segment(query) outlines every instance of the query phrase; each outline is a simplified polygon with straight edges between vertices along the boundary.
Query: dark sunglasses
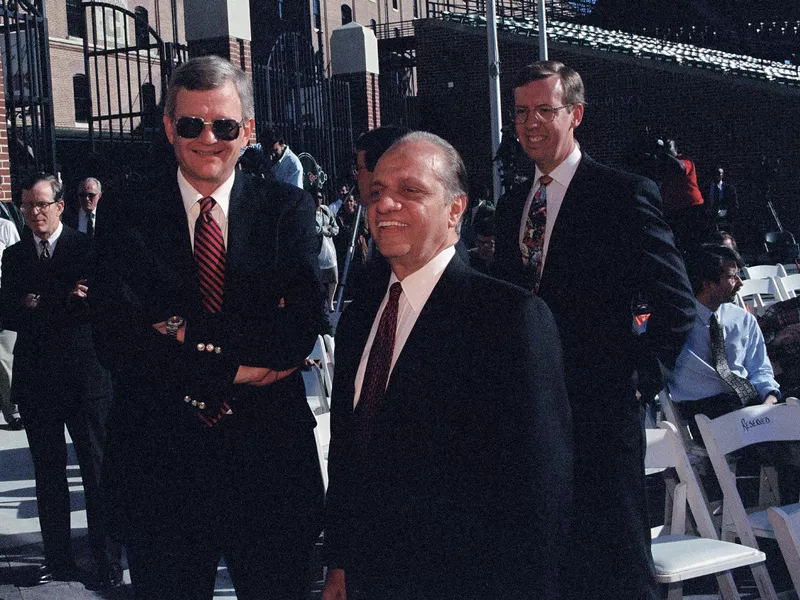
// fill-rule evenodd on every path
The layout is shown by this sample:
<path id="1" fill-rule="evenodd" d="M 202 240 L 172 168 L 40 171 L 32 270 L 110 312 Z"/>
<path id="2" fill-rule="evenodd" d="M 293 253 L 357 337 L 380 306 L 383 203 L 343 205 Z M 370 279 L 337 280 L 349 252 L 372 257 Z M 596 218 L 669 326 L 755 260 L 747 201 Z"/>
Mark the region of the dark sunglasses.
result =
<path id="1" fill-rule="evenodd" d="M 79 193 L 79 197 L 82 198 L 94 199 L 97 195 L 96 193 L 91 193 L 81 192 L 83 193 Z"/>
<path id="2" fill-rule="evenodd" d="M 205 122 L 202 118 L 196 117 L 181 117 L 175 121 L 176 132 L 181 138 L 193 139 L 199 137 L 206 125 L 210 125 L 214 135 L 218 140 L 227 141 L 231 141 L 237 139 L 240 132 L 240 128 L 244 121 L 237 121 L 233 119 L 218 119 L 211 122 Z"/>

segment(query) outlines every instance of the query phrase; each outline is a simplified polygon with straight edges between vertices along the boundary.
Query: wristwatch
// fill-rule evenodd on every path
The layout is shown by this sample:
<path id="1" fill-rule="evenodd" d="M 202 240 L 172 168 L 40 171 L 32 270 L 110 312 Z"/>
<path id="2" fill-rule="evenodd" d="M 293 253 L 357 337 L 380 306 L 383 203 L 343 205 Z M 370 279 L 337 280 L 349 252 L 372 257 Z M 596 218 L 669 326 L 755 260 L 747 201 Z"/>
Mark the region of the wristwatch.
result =
<path id="1" fill-rule="evenodd" d="M 184 325 L 185 321 L 184 317 L 176 316 L 171 316 L 166 322 L 167 335 L 174 339 L 177 339 L 177 333 L 180 328 Z"/>

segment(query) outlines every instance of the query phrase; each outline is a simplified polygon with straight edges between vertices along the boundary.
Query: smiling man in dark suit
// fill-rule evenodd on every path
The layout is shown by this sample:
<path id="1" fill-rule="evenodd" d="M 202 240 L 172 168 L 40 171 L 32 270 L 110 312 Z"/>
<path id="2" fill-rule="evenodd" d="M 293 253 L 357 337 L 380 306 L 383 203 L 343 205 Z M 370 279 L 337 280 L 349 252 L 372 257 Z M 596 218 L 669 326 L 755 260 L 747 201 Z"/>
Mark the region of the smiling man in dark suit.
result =
<path id="1" fill-rule="evenodd" d="M 536 163 L 535 178 L 499 202 L 496 212 L 496 249 L 493 272 L 505 279 L 535 289 L 552 311 L 561 334 L 569 402 L 560 410 L 572 409 L 575 437 L 574 507 L 571 534 L 564 542 L 569 551 L 563 574 L 563 599 L 620 600 L 656 599 L 645 496 L 642 402 L 636 396 L 637 386 L 643 398 L 652 398 L 661 386 L 659 363 L 672 367 L 694 320 L 694 299 L 672 235 L 661 214 L 659 193 L 653 181 L 598 164 L 581 150 L 573 134 L 584 117 L 584 88 L 579 74 L 557 61 L 530 64 L 519 73 L 514 91 L 514 115 L 520 147 Z M 650 314 L 646 335 L 636 338 L 632 330 L 632 304 L 647 301 Z"/>
<path id="2" fill-rule="evenodd" d="M 344 312 L 337 333 L 337 369 L 333 392 L 325 546 L 329 571 L 322 599 L 374 600 L 529 599 L 534 585 L 537 599 L 556 598 L 558 556 L 565 530 L 571 483 L 570 412 L 559 408 L 566 400 L 556 326 L 544 303 L 529 293 L 471 270 L 454 251 L 458 225 L 466 206 L 466 176 L 462 160 L 450 144 L 431 134 L 416 131 L 398 140 L 378 161 L 372 180 L 368 208 L 370 231 L 392 270 L 371 279 L 365 290 Z"/>
<path id="3" fill-rule="evenodd" d="M 117 586 L 123 581 L 117 550 L 110 544 L 103 528 L 99 492 L 107 416 L 111 397 L 111 381 L 108 373 L 99 363 L 93 346 L 86 280 L 93 266 L 94 256 L 91 239 L 60 222 L 64 206 L 62 184 L 52 175 L 38 175 L 23 184 L 21 208 L 30 231 L 20 241 L 6 249 L 3 255 L 0 305 L 4 327 L 17 332 L 13 363 L 12 398 L 18 404 L 24 422 L 35 469 L 37 501 L 44 545 L 45 562 L 38 574 L 38 584 L 56 580 L 76 580 L 77 571 L 70 541 L 70 493 L 67 480 L 67 451 L 64 428 L 68 428 L 78 459 L 85 493 L 89 535 L 100 583 Z"/>
<path id="4" fill-rule="evenodd" d="M 299 188 L 252 177 L 233 169 L 253 129 L 252 81 L 241 69 L 216 56 L 189 60 L 174 72 L 166 100 L 164 125 L 178 162 L 134 193 L 111 226 L 116 236 L 106 236 L 94 300 L 98 310 L 98 342 L 114 378 L 116 401 L 110 420 L 107 479 L 114 530 L 125 540 L 137 600 L 211 599 L 219 558 L 224 557 L 240 600 L 305 598 L 309 580 L 310 553 L 321 528 L 323 492 L 313 433 L 315 420 L 307 404 L 299 371 L 324 324 L 316 258 L 318 250 L 313 199 Z"/>

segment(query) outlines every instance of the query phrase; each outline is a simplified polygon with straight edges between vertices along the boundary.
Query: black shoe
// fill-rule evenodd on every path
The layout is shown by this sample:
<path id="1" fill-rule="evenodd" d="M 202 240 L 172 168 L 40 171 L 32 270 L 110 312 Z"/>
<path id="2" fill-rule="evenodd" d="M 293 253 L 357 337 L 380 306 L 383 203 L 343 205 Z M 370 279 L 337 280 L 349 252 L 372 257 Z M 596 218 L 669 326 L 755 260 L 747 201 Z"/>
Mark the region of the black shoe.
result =
<path id="1" fill-rule="evenodd" d="M 57 566 L 55 567 L 45 563 L 38 568 L 31 584 L 33 586 L 46 584 L 55 581 L 79 581 L 78 570 L 76 566 Z"/>
<path id="2" fill-rule="evenodd" d="M 102 576 L 100 581 L 101 587 L 107 589 L 120 587 L 123 583 L 123 569 L 119 563 L 111 563 L 104 576 Z"/>
<path id="3" fill-rule="evenodd" d="M 13 431 L 19 431 L 24 428 L 24 424 L 22 418 L 18 416 L 12 416 L 8 423 L 8 428 Z"/>

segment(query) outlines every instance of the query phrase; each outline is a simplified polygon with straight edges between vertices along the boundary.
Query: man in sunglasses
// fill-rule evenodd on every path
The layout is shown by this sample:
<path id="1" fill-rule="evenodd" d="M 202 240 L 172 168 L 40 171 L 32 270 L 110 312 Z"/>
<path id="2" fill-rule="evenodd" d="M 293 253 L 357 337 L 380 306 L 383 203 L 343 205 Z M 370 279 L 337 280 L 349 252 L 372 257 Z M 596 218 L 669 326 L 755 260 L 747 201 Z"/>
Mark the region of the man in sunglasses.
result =
<path id="1" fill-rule="evenodd" d="M 99 253 L 103 258 L 92 295 L 98 316 L 97 343 L 114 376 L 115 402 L 111 417 L 106 482 L 113 530 L 125 540 L 135 595 L 138 600 L 211 600 L 219 559 L 224 557 L 239 599 L 305 597 L 308 588 L 311 551 L 320 530 L 323 490 L 313 431 L 316 422 L 307 404 L 300 368 L 325 324 L 318 271 L 314 200 L 299 188 L 254 177 L 234 168 L 254 129 L 251 77 L 228 61 L 211 55 L 184 62 L 173 74 L 165 104 L 164 126 L 177 160 L 161 173 L 148 173 L 148 181 L 126 199 L 124 215 L 118 213 L 114 239 L 104 235 Z"/>
<path id="2" fill-rule="evenodd" d="M 97 221 L 96 215 L 98 204 L 102 196 L 102 187 L 100 181 L 92 176 L 81 181 L 78 188 L 79 209 L 77 210 L 70 206 L 65 209 L 63 219 L 64 223 L 90 236 L 96 235 Z"/>
<path id="3" fill-rule="evenodd" d="M 659 597 L 653 573 L 645 491 L 642 410 L 636 387 L 644 399 L 652 399 L 661 386 L 658 362 L 673 367 L 694 320 L 694 300 L 680 255 L 662 215 L 659 191 L 652 181 L 602 165 L 589 157 L 574 138 L 584 116 L 584 86 L 579 74 L 558 61 L 542 61 L 521 69 L 514 90 L 513 117 L 522 151 L 536 164 L 526 185 L 517 186 L 498 202 L 495 215 L 496 243 L 492 273 L 535 290 L 553 312 L 562 337 L 567 390 L 573 418 L 575 444 L 573 521 L 565 545 L 562 598 L 649 600 Z M 632 332 L 632 304 L 642 298 L 649 304 L 648 332 L 637 339 Z"/>

